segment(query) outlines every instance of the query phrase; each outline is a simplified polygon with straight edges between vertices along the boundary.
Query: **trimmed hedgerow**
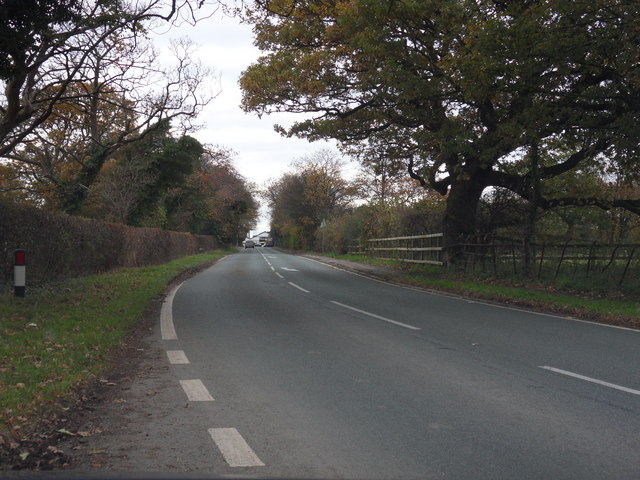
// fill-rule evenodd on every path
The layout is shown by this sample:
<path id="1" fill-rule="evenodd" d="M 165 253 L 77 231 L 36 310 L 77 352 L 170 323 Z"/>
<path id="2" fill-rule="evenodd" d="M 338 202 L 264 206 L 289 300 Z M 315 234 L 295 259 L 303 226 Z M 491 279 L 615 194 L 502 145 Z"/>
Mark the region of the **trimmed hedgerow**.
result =
<path id="1" fill-rule="evenodd" d="M 49 212 L 38 209 L 0 201 L 0 289 L 12 283 L 14 254 L 15 249 L 26 250 L 27 266 L 27 285 L 36 285 L 46 281 L 63 279 L 108 271 L 115 268 L 154 265 L 164 263 L 180 257 L 214 249 L 218 247 L 215 237 L 150 228 L 139 228 Z"/>

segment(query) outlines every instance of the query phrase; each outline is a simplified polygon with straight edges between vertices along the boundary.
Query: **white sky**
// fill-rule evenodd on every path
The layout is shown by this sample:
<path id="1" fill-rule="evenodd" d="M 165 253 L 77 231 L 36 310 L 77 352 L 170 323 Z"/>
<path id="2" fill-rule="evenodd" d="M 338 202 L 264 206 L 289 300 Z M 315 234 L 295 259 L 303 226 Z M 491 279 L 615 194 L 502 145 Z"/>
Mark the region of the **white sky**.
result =
<path id="1" fill-rule="evenodd" d="M 205 127 L 191 134 L 202 143 L 220 145 L 234 150 L 237 154 L 234 160 L 235 167 L 247 180 L 262 187 L 267 180 L 279 178 L 289 167 L 291 162 L 325 148 L 337 151 L 334 143 L 305 141 L 300 139 L 283 137 L 273 130 L 274 124 L 290 125 L 294 121 L 303 119 L 298 114 L 276 114 L 260 118 L 255 114 L 246 114 L 240 109 L 241 93 L 238 82 L 241 72 L 257 59 L 260 52 L 253 44 L 251 25 L 241 24 L 238 19 L 228 17 L 219 12 L 211 17 L 200 21 L 194 26 L 185 24 L 154 38 L 154 44 L 160 49 L 166 46 L 170 38 L 190 37 L 198 47 L 197 55 L 203 65 L 215 70 L 215 77 L 219 77 L 220 85 L 212 87 L 221 93 L 204 109 L 196 121 Z M 268 212 L 263 207 L 257 228 L 258 232 L 269 230 Z"/>

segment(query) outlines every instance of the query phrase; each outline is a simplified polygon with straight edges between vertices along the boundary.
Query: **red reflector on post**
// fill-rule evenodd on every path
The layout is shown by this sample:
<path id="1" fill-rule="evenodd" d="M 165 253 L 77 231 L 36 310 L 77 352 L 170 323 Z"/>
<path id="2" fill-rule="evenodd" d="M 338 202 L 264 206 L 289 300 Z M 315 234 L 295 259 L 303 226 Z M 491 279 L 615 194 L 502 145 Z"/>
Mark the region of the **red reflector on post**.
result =
<path id="1" fill-rule="evenodd" d="M 15 265 L 25 265 L 26 263 L 26 258 L 25 251 L 23 250 L 16 250 L 15 253 Z"/>

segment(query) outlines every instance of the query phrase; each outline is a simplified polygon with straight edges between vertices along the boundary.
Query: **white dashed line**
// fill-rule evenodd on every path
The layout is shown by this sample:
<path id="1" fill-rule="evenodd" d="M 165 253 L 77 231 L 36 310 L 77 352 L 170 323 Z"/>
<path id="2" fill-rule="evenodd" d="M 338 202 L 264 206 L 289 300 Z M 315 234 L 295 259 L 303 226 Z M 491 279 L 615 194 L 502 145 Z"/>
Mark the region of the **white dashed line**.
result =
<path id="1" fill-rule="evenodd" d="M 575 378 L 610 388 L 629 393 L 636 395 L 640 395 L 640 391 L 596 379 L 568 371 L 563 370 L 548 366 L 540 366 L 540 368 L 557 373 Z"/>
<path id="2" fill-rule="evenodd" d="M 292 282 L 288 282 L 290 285 L 301 291 L 305 293 L 310 293 L 309 291 Z"/>
<path id="3" fill-rule="evenodd" d="M 170 363 L 173 364 L 188 364 L 190 363 L 185 354 L 184 351 L 180 350 L 170 350 L 166 352 Z"/>
<path id="4" fill-rule="evenodd" d="M 421 330 L 421 328 L 417 327 L 407 324 L 403 323 L 369 312 L 353 307 L 334 301 L 330 302 L 339 306 L 371 317 L 405 328 L 412 330 Z"/>
<path id="5" fill-rule="evenodd" d="M 256 467 L 265 465 L 252 450 L 244 439 L 235 428 L 211 428 L 208 430 L 211 437 L 230 467 Z"/>
<path id="6" fill-rule="evenodd" d="M 214 401 L 214 398 L 210 394 L 200 379 L 195 379 L 193 380 L 180 380 L 180 383 L 187 396 L 189 401 Z"/>

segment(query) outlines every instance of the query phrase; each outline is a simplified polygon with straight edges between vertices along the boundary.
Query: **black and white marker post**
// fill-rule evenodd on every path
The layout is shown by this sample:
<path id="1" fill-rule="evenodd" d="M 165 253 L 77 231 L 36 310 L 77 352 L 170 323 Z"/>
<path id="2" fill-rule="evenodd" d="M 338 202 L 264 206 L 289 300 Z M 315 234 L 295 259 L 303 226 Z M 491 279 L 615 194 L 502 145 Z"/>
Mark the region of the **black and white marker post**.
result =
<path id="1" fill-rule="evenodd" d="M 26 255 L 24 250 L 19 249 L 15 251 L 14 282 L 15 296 L 20 297 L 25 297 L 26 273 Z"/>

